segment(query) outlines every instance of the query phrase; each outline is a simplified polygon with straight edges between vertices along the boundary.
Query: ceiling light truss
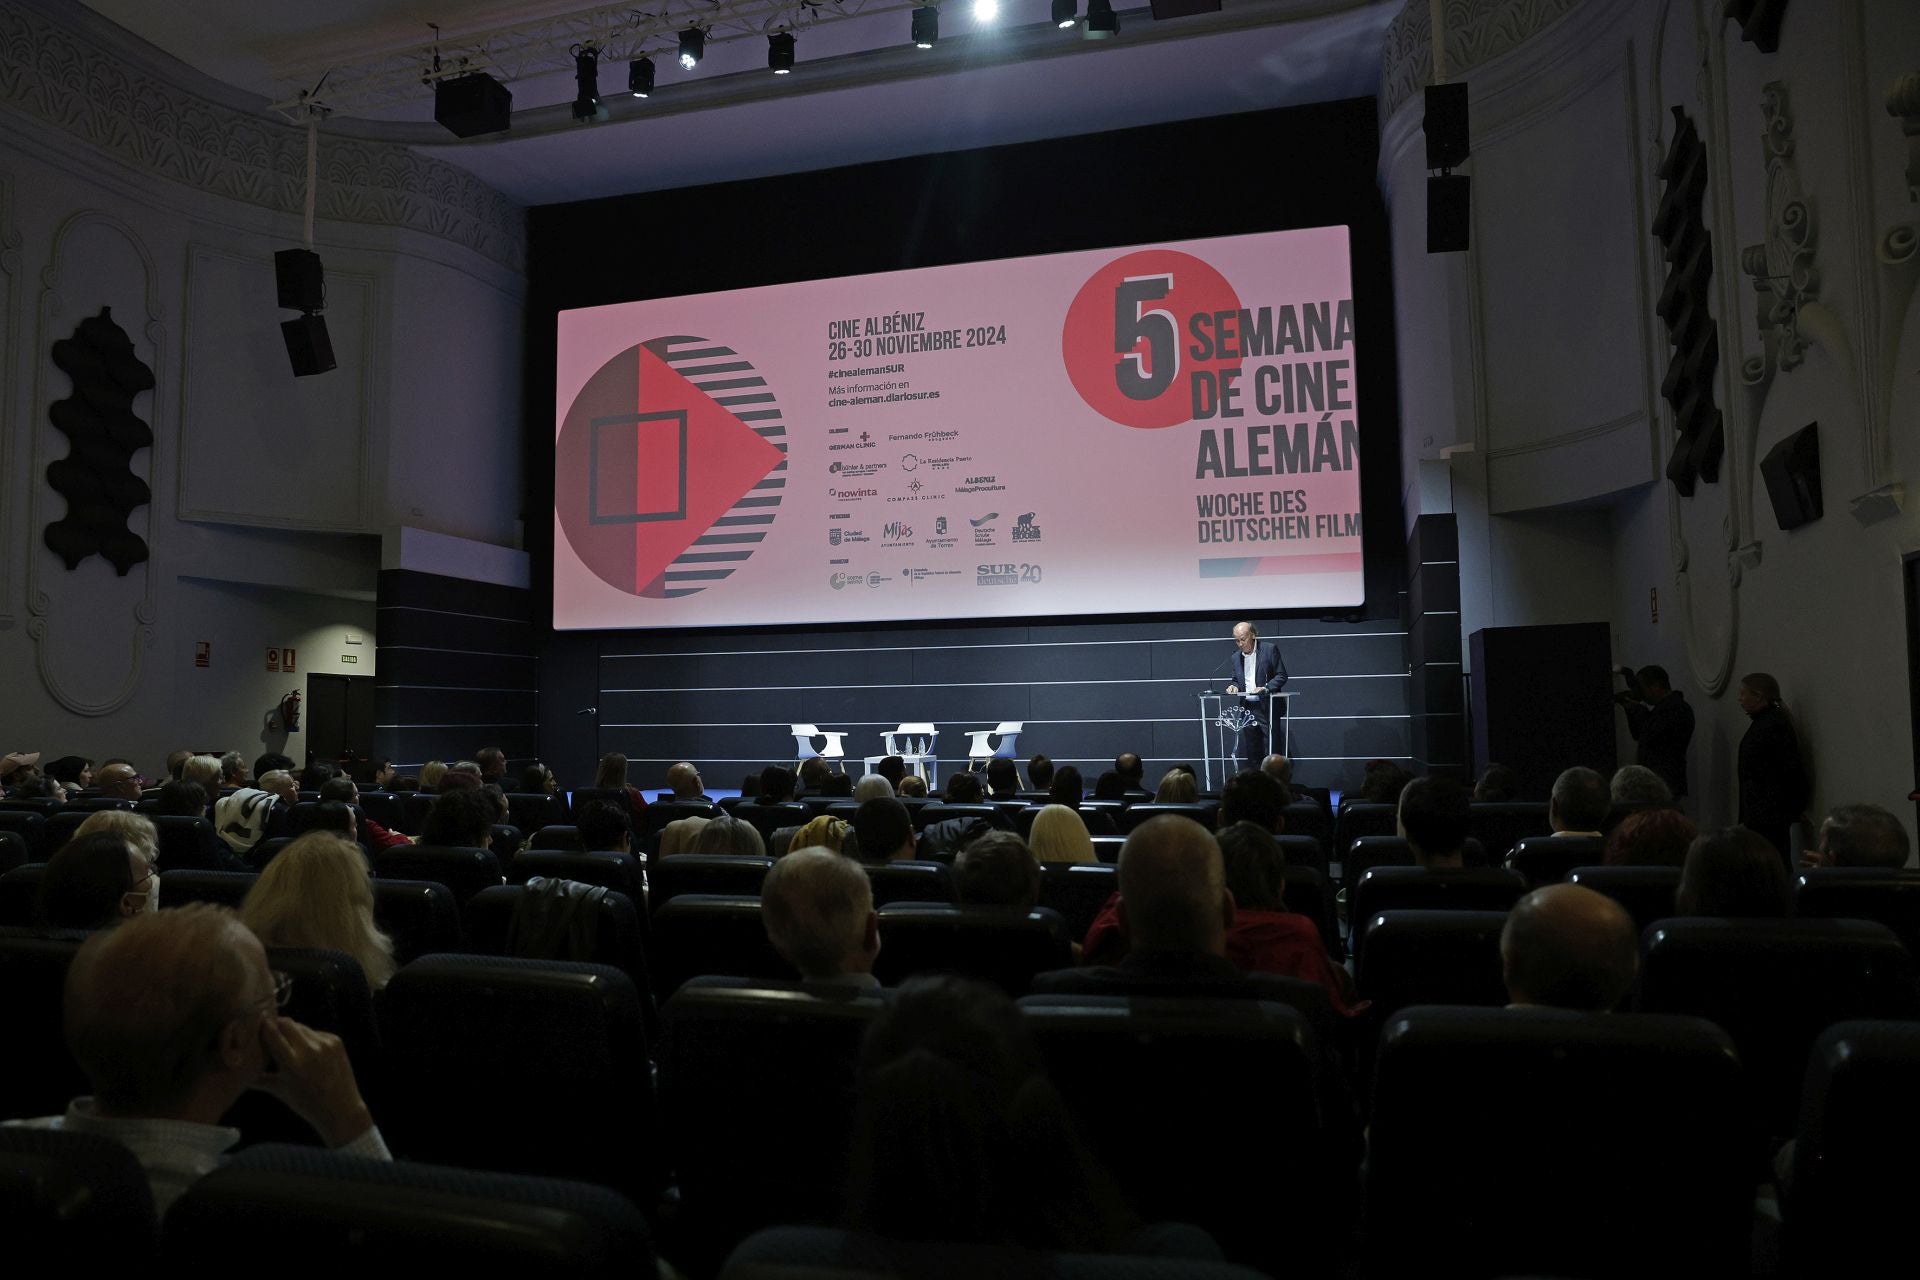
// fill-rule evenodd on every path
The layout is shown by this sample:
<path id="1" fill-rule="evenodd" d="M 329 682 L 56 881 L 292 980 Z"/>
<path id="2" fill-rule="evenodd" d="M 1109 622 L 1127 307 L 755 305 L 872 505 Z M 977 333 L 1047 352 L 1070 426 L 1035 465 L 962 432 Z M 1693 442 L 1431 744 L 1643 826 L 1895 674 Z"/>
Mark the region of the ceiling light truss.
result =
<path id="1" fill-rule="evenodd" d="M 435 37 L 408 46 L 287 67 L 280 76 L 288 95 L 271 107 L 291 119 L 303 119 L 310 107 L 335 112 L 363 112 L 418 99 L 422 87 L 479 70 L 510 84 L 533 77 L 574 72 L 573 49 L 591 46 L 607 65 L 651 55 L 674 55 L 680 32 L 694 26 L 706 32 L 707 46 L 743 39 L 763 40 L 775 31 L 800 32 L 837 21 L 918 8 L 924 0 L 655 0 L 645 12 L 630 4 L 602 6 L 541 19 L 471 31 L 443 28 Z"/>

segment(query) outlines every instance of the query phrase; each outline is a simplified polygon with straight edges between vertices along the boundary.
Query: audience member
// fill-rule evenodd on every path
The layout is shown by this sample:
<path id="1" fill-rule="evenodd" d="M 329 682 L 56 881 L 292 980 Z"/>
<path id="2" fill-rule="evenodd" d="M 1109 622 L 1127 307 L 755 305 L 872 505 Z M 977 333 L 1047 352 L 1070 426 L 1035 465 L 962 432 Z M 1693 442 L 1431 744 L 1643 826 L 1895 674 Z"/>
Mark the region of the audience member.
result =
<path id="1" fill-rule="evenodd" d="M 761 805 L 785 804 L 794 798 L 794 774 L 781 766 L 771 765 L 761 770 L 759 794 L 754 803 Z"/>
<path id="2" fill-rule="evenodd" d="M 883 777 L 898 791 L 900 782 L 907 772 L 904 760 L 900 755 L 888 755 L 877 762 L 874 771 Z"/>
<path id="3" fill-rule="evenodd" d="M 68 1048 L 92 1084 L 93 1095 L 74 1100 L 64 1115 L 10 1123 L 99 1135 L 123 1143 L 146 1170 L 156 1210 L 163 1215 L 194 1181 L 217 1167 L 242 1135 L 219 1124 L 242 1093 L 256 1088 L 278 1097 L 313 1127 L 326 1145 L 349 1155 L 382 1160 L 391 1159 L 359 1090 L 341 1040 L 276 1014 L 292 989 L 286 977 L 271 972 L 263 945 L 228 909 L 198 903 L 143 916 L 89 938 L 72 962 L 65 984 L 65 1032 Z"/>
<path id="4" fill-rule="evenodd" d="M 267 946 L 328 949 L 345 953 L 357 961 L 371 989 L 382 990 L 396 970 L 391 939 L 376 925 L 368 864 L 358 845 L 328 830 L 314 830 L 295 839 L 264 867 L 240 908 L 240 920 Z"/>
<path id="5" fill-rule="evenodd" d="M 705 800 L 704 785 L 698 770 L 690 762 L 680 762 L 671 766 L 667 772 L 666 779 L 674 801 Z"/>
<path id="6" fill-rule="evenodd" d="M 156 864 L 158 857 L 158 841 L 156 827 L 145 814 L 122 810 L 102 810 L 91 814 L 75 829 L 74 838 L 102 833 L 116 836 L 144 858 L 148 864 Z"/>
<path id="7" fill-rule="evenodd" d="M 606 851 L 631 852 L 631 830 L 626 813 L 616 803 L 597 799 L 587 802 L 576 817 L 576 826 L 582 849 L 588 852 Z"/>
<path id="8" fill-rule="evenodd" d="M 1126 779 L 1119 773 L 1110 770 L 1102 773 L 1096 781 L 1093 798 L 1097 800 L 1123 802 L 1129 798 L 1129 787 Z"/>
<path id="9" fill-rule="evenodd" d="M 36 916 L 42 926 L 54 929 L 97 930 L 158 909 L 160 885 L 150 854 L 128 840 L 120 830 L 99 830 L 77 835 L 50 858 L 37 891 Z M 148 823 L 149 847 L 152 829 Z"/>
<path id="10" fill-rule="evenodd" d="M 631 812 L 636 815 L 645 808 L 647 803 L 643 794 L 628 782 L 628 758 L 622 753 L 609 753 L 601 758 L 596 774 L 595 789 L 621 791 L 626 797 Z"/>
<path id="11" fill-rule="evenodd" d="M 694 815 L 672 821 L 659 831 L 658 856 L 663 857 L 692 852 L 695 842 L 710 820 L 708 816 Z"/>
<path id="12" fill-rule="evenodd" d="M 218 795 L 221 789 L 221 769 L 219 759 L 208 755 L 194 755 L 183 764 L 181 774 L 182 780 L 199 784 L 210 797 Z"/>
<path id="13" fill-rule="evenodd" d="M 799 828 L 788 845 L 789 850 L 808 848 L 820 848 L 836 853 L 845 852 L 845 842 L 851 828 L 848 822 L 823 814 L 815 817 Z"/>
<path id="14" fill-rule="evenodd" d="M 1554 884 L 1530 892 L 1511 909 L 1500 938 L 1503 976 L 1512 1006 L 1538 1005 L 1597 1012 L 1613 1010 L 1628 993 L 1637 975 L 1638 935 L 1631 917 L 1615 899 L 1576 884 Z"/>
<path id="15" fill-rule="evenodd" d="M 423 765 L 418 776 L 420 789 L 424 791 L 438 793 L 439 785 L 448 770 L 448 766 L 443 761 L 433 760 Z"/>
<path id="16" fill-rule="evenodd" d="M 221 797 L 214 805 L 214 826 L 222 842 L 235 854 L 247 855 L 267 840 L 294 836 L 291 811 L 299 796 L 291 775 L 282 770 L 270 770 L 259 778 L 259 786 L 244 788 Z"/>
<path id="17" fill-rule="evenodd" d="M 1816 848 L 1802 851 L 1802 865 L 1809 867 L 1854 867 L 1896 869 L 1905 867 L 1910 847 L 1908 834 L 1897 817 L 1885 809 L 1869 804 L 1839 806 L 1830 812 L 1821 825 Z"/>
<path id="18" fill-rule="evenodd" d="M 725 813 L 716 813 L 699 831 L 686 851 L 692 853 L 762 857 L 766 856 L 766 844 L 759 831 L 749 823 Z"/>
<path id="19" fill-rule="evenodd" d="M 219 759 L 220 776 L 219 781 L 221 790 L 236 790 L 249 786 L 253 777 L 244 754 L 235 750 L 226 752 Z"/>
<path id="20" fill-rule="evenodd" d="M 1129 751 L 1118 754 L 1115 758 L 1113 771 L 1119 775 L 1123 781 L 1125 790 L 1146 793 L 1147 789 L 1144 784 L 1144 762 L 1137 753 Z"/>
<path id="21" fill-rule="evenodd" d="M 1406 783 L 1400 795 L 1396 819 L 1397 831 L 1408 843 L 1415 865 L 1434 870 L 1461 869 L 1464 865 L 1464 849 L 1468 834 L 1470 801 L 1467 791 L 1461 783 L 1445 775 L 1432 775 L 1412 779 Z"/>
<path id="22" fill-rule="evenodd" d="M 1695 715 L 1681 692 L 1673 689 L 1665 669 L 1656 665 L 1642 666 L 1637 673 L 1625 667 L 1618 668 L 1628 687 L 1614 696 L 1626 713 L 1629 732 L 1637 743 L 1636 762 L 1661 778 L 1674 798 L 1687 796 L 1686 753 L 1695 729 Z"/>
<path id="23" fill-rule="evenodd" d="M 1067 765 L 1054 770 L 1052 783 L 1049 789 L 1049 803 L 1065 805 L 1070 808 L 1078 809 L 1084 794 L 1080 771 L 1075 766 Z"/>
<path id="24" fill-rule="evenodd" d="M 1680 868 L 1684 863 L 1689 848 L 1699 833 L 1696 824 L 1675 809 L 1655 809 L 1628 814 L 1608 836 L 1603 857 L 1604 866 L 1658 866 Z"/>
<path id="25" fill-rule="evenodd" d="M 99 793 L 104 797 L 137 803 L 143 796 L 139 777 L 131 762 L 117 761 L 103 765 L 96 778 Z"/>
<path id="26" fill-rule="evenodd" d="M 960 849 L 953 866 L 956 897 L 960 905 L 1010 907 L 1027 913 L 1037 905 L 1040 889 L 1040 865 L 1025 842 L 1015 833 L 1008 831 L 991 831 L 973 840 Z"/>
<path id="27" fill-rule="evenodd" d="M 854 787 L 853 798 L 857 803 L 864 803 L 870 800 L 882 798 L 895 798 L 896 793 L 893 784 L 885 777 L 877 773 L 868 773 L 860 778 Z"/>
<path id="28" fill-rule="evenodd" d="M 825 783 L 831 772 L 826 760 L 818 756 L 812 756 L 800 762 L 798 769 L 798 786 L 795 795 L 819 795 L 824 794 Z"/>
<path id="29" fill-rule="evenodd" d="M 1198 785 L 1192 775 L 1182 771 L 1170 770 L 1163 775 L 1154 793 L 1153 802 L 1163 804 L 1172 803 L 1183 804 L 1196 802 L 1198 795 Z"/>
<path id="30" fill-rule="evenodd" d="M 1475 785 L 1472 794 L 1472 801 L 1476 803 L 1512 803 L 1520 800 L 1519 776 L 1516 771 L 1498 762 L 1490 764 Z"/>
<path id="31" fill-rule="evenodd" d="M 1611 800 L 1607 780 L 1595 770 L 1582 766 L 1575 766 L 1562 772 L 1553 785 L 1549 805 L 1548 819 L 1552 835 L 1570 837 L 1600 837 L 1611 808 Z"/>
<path id="32" fill-rule="evenodd" d="M 774 863 L 762 885 L 762 918 L 773 948 L 799 971 L 809 985 L 879 988 L 871 970 L 881 945 L 870 882 L 861 866 L 830 850 L 809 847 L 796 849 Z"/>
<path id="33" fill-rule="evenodd" d="M 740 786 L 739 797 L 743 802 L 758 796 L 759 786 L 759 774 L 755 772 L 744 775 Z"/>
<path id="34" fill-rule="evenodd" d="M 1027 775 L 1030 787 L 1036 791 L 1050 791 L 1055 773 L 1055 766 L 1048 756 L 1036 753 L 1029 759 Z"/>
<path id="35" fill-rule="evenodd" d="M 161 816 L 185 816 L 205 818 L 209 817 L 209 806 L 208 793 L 201 784 L 186 780 L 175 780 L 162 785 L 157 798 L 154 812 Z"/>
<path id="36" fill-rule="evenodd" d="M 1223 788 L 1217 824 L 1222 830 L 1239 822 L 1251 822 L 1272 834 L 1284 834 L 1285 812 L 1288 796 L 1285 786 L 1264 771 L 1241 770 L 1228 779 Z"/>
<path id="37" fill-rule="evenodd" d="M 504 752 L 496 747 L 486 747 L 478 751 L 475 756 L 475 763 L 479 766 L 480 776 L 483 783 L 504 783 L 507 776 L 507 761 Z"/>
<path id="38" fill-rule="evenodd" d="M 10 752 L 0 757 L 0 781 L 10 785 L 19 770 L 36 766 L 41 758 L 41 752 Z"/>
<path id="39" fill-rule="evenodd" d="M 907 810 L 896 798 L 878 798 L 861 803 L 852 822 L 859 859 L 864 862 L 877 863 L 914 859 L 916 851 L 915 833 Z"/>
<path id="40" fill-rule="evenodd" d="M 1038 1250 L 1105 1251 L 1116 1249 L 1127 1224 L 1119 1193 L 1078 1141 L 1065 1107 L 1046 1076 L 1044 1063 L 1015 1005 L 1003 993 L 963 978 L 916 978 L 905 985 L 866 1034 L 859 1060 L 850 1227 L 888 1239 L 949 1243 L 1016 1245 Z"/>
<path id="41" fill-rule="evenodd" d="M 536 795 L 553 795 L 559 790 L 557 780 L 551 769 L 540 762 L 536 761 L 527 765 L 522 771 L 519 781 L 519 794 Z"/>
<path id="42" fill-rule="evenodd" d="M 1292 786 L 1293 762 L 1287 756 L 1279 754 L 1270 754 L 1263 760 L 1260 771 L 1280 783 L 1287 797 L 1287 802 L 1291 803 L 1295 799 Z"/>
<path id="43" fill-rule="evenodd" d="M 357 784 L 371 791 L 380 791 L 391 787 L 396 780 L 397 772 L 389 758 L 379 757 L 358 762 L 352 772 L 353 777 Z"/>
<path id="44" fill-rule="evenodd" d="M 1631 764 L 1622 767 L 1615 772 L 1609 784 L 1610 801 L 1613 805 L 1630 806 L 1665 806 L 1673 804 L 1674 794 L 1658 773 L 1642 765 Z"/>
<path id="45" fill-rule="evenodd" d="M 75 755 L 58 757 L 42 766 L 42 773 L 47 777 L 59 782 L 64 790 L 71 793 L 81 791 L 92 785 L 93 777 L 93 762 L 87 758 Z"/>
<path id="46" fill-rule="evenodd" d="M 350 811 L 355 819 L 355 835 L 372 849 L 395 847 L 410 843 L 406 835 L 387 829 L 360 810 L 360 789 L 352 778 L 342 775 L 331 780 L 320 788 L 319 798 L 322 803 L 336 803 L 353 807 Z"/>
<path id="47" fill-rule="evenodd" d="M 306 821 L 306 831 L 321 831 L 339 835 L 357 844 L 359 837 L 358 816 L 352 806 L 337 800 L 323 800 L 315 803 Z"/>
<path id="48" fill-rule="evenodd" d="M 1236 906 L 1226 941 L 1226 958 L 1242 971 L 1274 973 L 1315 982 L 1326 988 L 1335 1011 L 1346 1012 L 1352 982 L 1346 971 L 1331 960 L 1317 925 L 1307 916 L 1290 911 L 1284 901 L 1286 866 L 1284 854 L 1272 833 L 1254 822 L 1239 822 L 1221 829 L 1216 836 L 1222 855 L 1225 884 Z"/>
<path id="49" fill-rule="evenodd" d="M 1780 917 L 1792 915 L 1792 888 L 1785 866 L 1773 845 L 1759 834 L 1738 826 L 1699 836 L 1688 850 L 1676 896 L 1676 911 L 1681 916 Z"/>
<path id="50" fill-rule="evenodd" d="M 1738 703 L 1751 719 L 1738 749 L 1738 823 L 1771 843 L 1785 867 L 1790 861 L 1790 828 L 1802 815 L 1809 798 L 1807 777 L 1794 727 L 1782 704 L 1779 682 L 1768 673 L 1752 673 L 1742 678 L 1737 694 Z"/>
<path id="51" fill-rule="evenodd" d="M 983 793 L 979 776 L 967 770 L 951 774 L 944 790 L 944 801 L 949 804 L 978 804 L 983 802 Z"/>
<path id="52" fill-rule="evenodd" d="M 1398 764 L 1384 759 L 1375 759 L 1366 764 L 1361 785 L 1349 799 L 1353 802 L 1394 804 L 1412 775 Z"/>
<path id="53" fill-rule="evenodd" d="M 929 795 L 926 779 L 916 774 L 907 774 L 899 780 L 897 794 L 901 798 L 927 799 Z"/>
<path id="54" fill-rule="evenodd" d="M 420 843 L 427 846 L 451 848 L 491 848 L 497 809 L 494 800 L 476 788 L 458 788 L 444 791 L 436 798 L 422 825 Z"/>
<path id="55" fill-rule="evenodd" d="M 168 780 L 180 781 L 182 765 L 195 754 L 191 749 L 178 748 L 168 753 L 165 763 L 164 777 Z"/>
<path id="56" fill-rule="evenodd" d="M 66 798 L 66 789 L 59 780 L 44 774 L 37 768 L 24 767 L 15 771 L 9 795 L 16 800 L 46 800 L 58 805 L 63 804 Z"/>
<path id="57" fill-rule="evenodd" d="M 461 790 L 477 791 L 485 785 L 480 776 L 478 765 L 474 762 L 460 761 L 448 767 L 442 775 L 436 788 L 438 795 Z"/>
<path id="58" fill-rule="evenodd" d="M 826 797 L 841 799 L 851 798 L 854 793 L 854 779 L 843 772 L 834 772 L 828 774 L 823 781 L 820 794 Z"/>
<path id="59" fill-rule="evenodd" d="M 1098 860 L 1088 829 L 1078 811 L 1064 805 L 1048 804 L 1035 815 L 1029 834 L 1029 847 L 1040 862 L 1092 863 Z"/>
<path id="60" fill-rule="evenodd" d="M 1016 799 L 1020 784 L 1017 766 L 1013 760 L 1005 757 L 993 757 L 987 762 L 985 773 L 989 798 L 995 801 Z"/>
<path id="61" fill-rule="evenodd" d="M 276 770 L 285 771 L 292 775 L 295 771 L 295 761 L 285 754 L 277 752 L 267 752 L 256 758 L 252 771 L 253 778 L 257 780 L 269 772 Z"/>

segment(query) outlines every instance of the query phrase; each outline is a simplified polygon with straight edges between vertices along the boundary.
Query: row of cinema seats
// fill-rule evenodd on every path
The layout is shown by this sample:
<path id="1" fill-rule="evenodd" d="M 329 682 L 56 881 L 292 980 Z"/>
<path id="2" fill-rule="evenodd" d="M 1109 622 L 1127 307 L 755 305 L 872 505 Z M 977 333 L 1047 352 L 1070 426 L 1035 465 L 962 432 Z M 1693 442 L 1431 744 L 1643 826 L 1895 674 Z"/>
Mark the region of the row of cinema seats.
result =
<path id="1" fill-rule="evenodd" d="M 1450 1275 L 1744 1274 L 1754 1188 L 1761 1177 L 1748 1109 L 1752 1069 L 1729 1034 L 1699 1017 L 1425 1006 L 1400 1010 L 1380 1036 L 1363 1195 L 1354 1194 L 1358 1155 L 1314 1087 L 1323 1062 L 1307 1019 L 1284 1004 L 1033 996 L 1020 1003 L 1063 1100 L 1140 1219 L 1190 1221 L 1213 1233 L 1232 1259 L 1276 1274 L 1327 1275 L 1353 1243 L 1354 1213 L 1365 1202 L 1362 1244 L 1370 1274 L 1408 1274 L 1445 1256 Z M 374 1107 L 402 1159 L 600 1184 L 654 1214 L 658 1190 L 672 1180 L 678 1205 L 659 1227 L 687 1255 L 711 1255 L 771 1223 L 834 1222 L 844 1193 L 858 1045 L 884 996 L 815 996 L 790 986 L 701 979 L 663 1006 L 657 1098 L 645 1085 L 647 1048 L 630 984 L 612 969 L 431 955 L 399 974 L 379 1008 L 381 1069 Z M 1858 1020 L 1825 1027 L 1797 1063 L 1794 1177 L 1784 1208 L 1788 1246 L 1807 1274 L 1836 1274 L 1897 1255 L 1920 1173 L 1901 1153 L 1920 1140 L 1920 1023 Z M 361 1175 L 311 1148 L 259 1148 L 190 1196 L 167 1226 L 167 1248 L 219 1248 L 200 1236 L 223 1213 L 238 1234 L 223 1243 L 240 1256 L 268 1225 L 325 1254 L 350 1247 L 352 1222 L 376 1240 L 421 1233 L 455 1251 L 432 1255 L 442 1268 L 466 1253 L 443 1236 L 462 1196 L 564 1212 L 584 1205 L 619 1225 L 624 1266 L 643 1265 L 645 1225 L 593 1191 L 559 1189 L 404 1165 Z M 41 1219 L 92 1212 L 96 1257 L 141 1247 L 110 1220 L 120 1200 L 52 1195 L 53 1174 L 23 1177 L 11 1154 L 27 1146 L 47 1168 L 62 1135 L 6 1136 L 0 1195 L 35 1199 Z M 613 1239 L 599 1227 L 567 1232 L 593 1275 Z M 500 1080 L 521 1081 L 521 1106 L 498 1106 Z M 478 1215 L 540 1233 L 518 1209 Z M 780 1106 L 768 1103 L 770 1063 L 778 1066 Z"/>

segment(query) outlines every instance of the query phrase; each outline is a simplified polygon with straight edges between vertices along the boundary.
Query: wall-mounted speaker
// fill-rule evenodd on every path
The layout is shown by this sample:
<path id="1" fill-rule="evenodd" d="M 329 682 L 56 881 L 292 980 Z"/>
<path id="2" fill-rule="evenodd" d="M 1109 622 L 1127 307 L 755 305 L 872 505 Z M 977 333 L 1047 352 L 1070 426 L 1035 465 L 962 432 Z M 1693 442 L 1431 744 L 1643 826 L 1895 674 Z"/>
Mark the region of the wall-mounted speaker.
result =
<path id="1" fill-rule="evenodd" d="M 288 249 L 275 252 L 275 272 L 279 308 L 310 312 L 324 309 L 324 275 L 321 260 L 317 253 L 304 249 Z"/>
<path id="2" fill-rule="evenodd" d="M 1821 518 L 1823 509 L 1817 423 L 1811 423 L 1778 442 L 1761 460 L 1761 471 L 1778 526 L 1784 532 Z"/>
<path id="3" fill-rule="evenodd" d="M 1466 174 L 1429 175 L 1427 186 L 1427 250 L 1430 254 L 1468 251 L 1470 246 L 1471 202 L 1470 178 Z"/>
<path id="4" fill-rule="evenodd" d="M 1425 90 L 1425 111 L 1423 122 L 1427 156 L 1426 167 L 1430 170 L 1451 170 L 1466 160 L 1470 153 L 1468 133 L 1468 86 L 1464 83 L 1428 85 Z"/>
<path id="5" fill-rule="evenodd" d="M 439 81 L 435 88 L 435 120 L 455 135 L 462 138 L 505 131 L 510 125 L 512 94 L 504 84 L 484 72 L 474 72 L 460 77 Z"/>
<path id="6" fill-rule="evenodd" d="M 283 322 L 281 326 L 294 376 L 310 376 L 333 370 L 337 367 L 324 316 L 308 314 Z"/>

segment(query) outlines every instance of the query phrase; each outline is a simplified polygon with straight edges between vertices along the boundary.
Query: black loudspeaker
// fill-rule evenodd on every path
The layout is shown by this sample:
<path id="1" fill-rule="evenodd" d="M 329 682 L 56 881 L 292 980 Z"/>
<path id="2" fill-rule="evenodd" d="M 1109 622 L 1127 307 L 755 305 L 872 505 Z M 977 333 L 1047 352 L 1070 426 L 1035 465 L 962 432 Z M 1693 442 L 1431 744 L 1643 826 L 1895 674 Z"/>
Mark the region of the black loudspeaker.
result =
<path id="1" fill-rule="evenodd" d="M 310 312 L 324 309 L 324 277 L 321 259 L 317 253 L 303 249 L 288 249 L 275 252 L 275 271 L 279 307 L 286 309 Z"/>
<path id="2" fill-rule="evenodd" d="M 294 376 L 310 376 L 333 370 L 337 367 L 324 316 L 308 314 L 283 322 L 281 326 Z"/>
<path id="3" fill-rule="evenodd" d="M 1425 112 L 1423 123 L 1426 146 L 1426 167 L 1430 170 L 1451 170 L 1466 160 L 1470 153 L 1468 133 L 1468 86 L 1463 82 L 1427 86 L 1425 90 Z"/>
<path id="4" fill-rule="evenodd" d="M 1778 442 L 1762 459 L 1760 467 L 1778 526 L 1784 532 L 1819 519 L 1823 513 L 1820 463 L 1816 423 L 1811 423 Z"/>
<path id="5" fill-rule="evenodd" d="M 1432 253 L 1466 252 L 1470 246 L 1471 204 L 1470 178 L 1465 175 L 1429 175 L 1427 187 L 1427 252 Z"/>
<path id="6" fill-rule="evenodd" d="M 504 131 L 509 129 L 513 95 L 505 85 L 484 72 L 474 72 L 457 78 L 439 81 L 435 89 L 435 120 L 455 135 L 463 138 Z"/>
<path id="7" fill-rule="evenodd" d="M 1494 761 L 1514 769 L 1521 778 L 1521 799 L 1547 801 L 1554 780 L 1565 768 L 1583 764 L 1609 777 L 1615 768 L 1615 726 L 1609 625 L 1603 622 L 1576 624 L 1485 628 L 1470 635 L 1473 751 L 1476 776 Z"/>

